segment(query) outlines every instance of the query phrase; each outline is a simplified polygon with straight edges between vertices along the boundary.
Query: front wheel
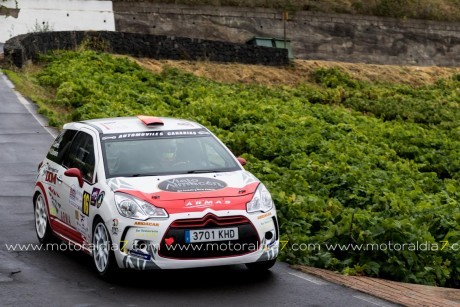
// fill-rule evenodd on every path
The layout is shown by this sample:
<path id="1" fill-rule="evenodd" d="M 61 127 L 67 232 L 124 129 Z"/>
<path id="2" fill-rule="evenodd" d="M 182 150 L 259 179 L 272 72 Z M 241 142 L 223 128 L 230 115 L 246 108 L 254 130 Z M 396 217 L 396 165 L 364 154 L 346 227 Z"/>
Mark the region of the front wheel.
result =
<path id="1" fill-rule="evenodd" d="M 40 243 L 45 244 L 54 242 L 54 236 L 53 236 L 49 221 L 45 202 L 44 198 L 40 192 L 35 199 L 34 204 L 34 211 L 35 228 L 38 239 Z"/>
<path id="2" fill-rule="evenodd" d="M 100 218 L 95 223 L 93 229 L 93 260 L 94 266 L 100 277 L 104 279 L 111 277 L 115 274 L 118 269 L 115 258 L 114 253 L 112 249 L 112 242 L 110 236 L 106 227 L 104 223 Z"/>
<path id="3" fill-rule="evenodd" d="M 275 265 L 276 261 L 276 259 L 272 259 L 272 260 L 256 262 L 252 263 L 247 263 L 246 266 L 249 270 L 259 272 L 266 271 L 273 267 Z"/>

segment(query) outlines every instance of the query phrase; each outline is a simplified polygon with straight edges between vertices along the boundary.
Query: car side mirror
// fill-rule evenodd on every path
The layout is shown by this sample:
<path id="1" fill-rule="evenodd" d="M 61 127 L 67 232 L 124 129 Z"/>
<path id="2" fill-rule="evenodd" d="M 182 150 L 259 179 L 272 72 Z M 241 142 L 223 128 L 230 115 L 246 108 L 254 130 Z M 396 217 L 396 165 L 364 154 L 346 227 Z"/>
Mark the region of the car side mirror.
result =
<path id="1" fill-rule="evenodd" d="M 245 166 L 247 163 L 246 159 L 242 158 L 243 157 L 238 157 L 237 159 L 242 166 Z"/>
<path id="2" fill-rule="evenodd" d="M 83 178 L 81 172 L 78 168 L 70 168 L 64 172 L 64 175 L 70 177 L 76 177 L 78 180 L 78 182 L 81 189 L 83 186 Z"/>

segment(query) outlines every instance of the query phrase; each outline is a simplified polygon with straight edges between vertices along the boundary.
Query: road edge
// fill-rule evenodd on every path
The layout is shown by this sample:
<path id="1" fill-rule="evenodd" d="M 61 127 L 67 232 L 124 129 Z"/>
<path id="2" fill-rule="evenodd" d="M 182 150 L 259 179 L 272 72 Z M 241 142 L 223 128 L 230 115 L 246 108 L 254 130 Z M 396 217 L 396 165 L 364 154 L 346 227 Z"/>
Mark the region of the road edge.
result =
<path id="1" fill-rule="evenodd" d="M 404 283 L 375 278 L 363 276 L 347 276 L 334 272 L 323 269 L 316 268 L 298 265 L 292 265 L 291 267 L 296 270 L 321 278 L 327 281 L 354 289 L 359 291 L 385 300 L 394 303 L 406 306 L 453 306 L 460 306 L 460 292 L 458 289 L 437 287 L 414 284 Z"/>

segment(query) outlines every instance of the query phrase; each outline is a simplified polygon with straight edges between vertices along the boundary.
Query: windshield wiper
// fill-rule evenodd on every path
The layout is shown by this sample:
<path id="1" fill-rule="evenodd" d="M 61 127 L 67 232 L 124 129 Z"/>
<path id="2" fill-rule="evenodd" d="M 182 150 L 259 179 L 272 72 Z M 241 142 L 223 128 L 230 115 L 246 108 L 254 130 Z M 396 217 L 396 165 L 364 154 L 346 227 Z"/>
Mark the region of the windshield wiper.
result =
<path id="1" fill-rule="evenodd" d="M 151 176 L 159 176 L 158 174 L 154 173 L 141 173 L 137 174 L 133 174 L 128 177 L 136 177 Z"/>
<path id="2" fill-rule="evenodd" d="M 200 173 L 206 173 L 221 172 L 226 171 L 224 170 L 214 170 L 211 169 L 207 170 L 195 170 L 187 171 L 187 174 Z"/>

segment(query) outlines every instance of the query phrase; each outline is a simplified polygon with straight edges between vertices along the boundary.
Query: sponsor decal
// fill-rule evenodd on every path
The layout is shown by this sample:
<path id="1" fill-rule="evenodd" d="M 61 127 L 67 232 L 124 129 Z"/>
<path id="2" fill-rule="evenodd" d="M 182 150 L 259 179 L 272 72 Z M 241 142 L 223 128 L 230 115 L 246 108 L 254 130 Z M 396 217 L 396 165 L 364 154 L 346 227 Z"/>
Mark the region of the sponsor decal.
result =
<path id="1" fill-rule="evenodd" d="M 136 237 L 143 238 L 149 238 L 156 237 L 158 236 L 158 232 L 157 230 L 145 229 L 135 229 Z"/>
<path id="2" fill-rule="evenodd" d="M 265 237 L 262 242 L 262 248 L 263 252 L 262 254 L 257 261 L 257 262 L 271 260 L 271 259 L 275 259 L 278 254 L 279 250 L 279 245 L 277 241 L 274 241 L 275 244 L 267 244 Z"/>
<path id="3" fill-rule="evenodd" d="M 46 171 L 45 181 L 52 184 L 56 184 L 57 178 L 57 173 L 54 173 L 48 170 L 49 171 Z"/>
<path id="4" fill-rule="evenodd" d="M 52 215 L 57 216 L 59 212 L 61 209 L 61 205 L 50 193 L 51 205 L 52 205 L 50 209 Z M 52 209 L 54 210 L 51 210 Z"/>
<path id="5" fill-rule="evenodd" d="M 88 223 L 88 217 L 76 210 L 75 209 L 76 227 L 77 231 L 78 231 L 82 234 L 87 235 L 90 233 Z"/>
<path id="6" fill-rule="evenodd" d="M 48 163 L 47 165 L 47 170 L 53 173 L 57 173 L 59 172 L 58 169 L 51 167 Z"/>
<path id="7" fill-rule="evenodd" d="M 103 190 L 100 194 L 99 192 L 99 195 L 98 195 L 96 200 L 97 208 L 101 208 L 100 207 L 103 201 L 105 194 L 105 193 Z"/>
<path id="8" fill-rule="evenodd" d="M 136 138 L 147 137 L 157 137 L 164 136 L 164 133 L 162 132 L 149 132 L 147 133 L 135 133 L 121 134 L 117 136 L 117 139 Z"/>
<path id="9" fill-rule="evenodd" d="M 205 129 L 189 129 L 185 130 L 171 130 L 167 131 L 145 132 L 121 133 L 104 135 L 101 139 L 102 141 L 115 140 L 125 139 L 148 138 L 152 138 L 150 137 L 159 138 L 165 138 L 173 136 L 187 137 L 192 136 L 199 136 L 208 135 L 211 133 Z"/>
<path id="10" fill-rule="evenodd" d="M 270 212 L 263 214 L 257 217 L 258 220 L 259 218 L 259 220 L 270 216 L 273 214 Z"/>
<path id="11" fill-rule="evenodd" d="M 223 205 L 221 204 L 230 205 L 232 201 L 228 200 L 215 200 L 203 199 L 199 199 L 197 200 L 191 200 L 185 201 L 185 207 L 183 208 L 206 208 L 211 207 L 214 205 Z"/>
<path id="12" fill-rule="evenodd" d="M 134 250 L 129 250 L 129 255 L 134 256 L 132 257 L 136 257 L 146 260 L 151 260 L 151 256 L 148 254 L 144 253 L 140 251 Z"/>
<path id="13" fill-rule="evenodd" d="M 57 216 L 57 210 L 53 205 L 50 209 L 50 214 L 53 216 Z"/>
<path id="14" fill-rule="evenodd" d="M 185 208 L 205 208 L 210 207 L 213 205 L 213 201 L 196 200 L 194 201 L 188 201 L 185 206 Z"/>
<path id="15" fill-rule="evenodd" d="M 61 221 L 62 221 L 67 224 L 69 225 L 71 224 L 70 220 L 70 216 L 66 213 L 62 211 L 61 212 L 60 217 Z"/>
<path id="16" fill-rule="evenodd" d="M 91 197 L 90 194 L 85 191 L 84 191 L 83 195 L 82 210 L 83 214 L 86 214 L 84 215 L 89 216 L 89 210 Z"/>
<path id="17" fill-rule="evenodd" d="M 197 135 L 198 132 L 196 131 L 192 131 L 187 130 L 183 131 L 171 131 L 166 133 L 167 136 L 176 136 L 193 135 Z"/>
<path id="18" fill-rule="evenodd" d="M 159 269 L 159 267 L 152 261 L 148 261 L 144 259 L 142 259 L 138 257 L 133 257 L 129 255 L 128 255 L 123 258 L 123 263 L 124 267 L 129 269 L 146 270 Z"/>
<path id="19" fill-rule="evenodd" d="M 227 186 L 225 182 L 213 178 L 195 177 L 182 177 L 178 178 L 175 178 L 163 181 L 159 183 L 158 188 L 165 191 L 174 192 L 191 192 L 210 191 L 222 189 Z"/>
<path id="20" fill-rule="evenodd" d="M 160 224 L 155 222 L 141 221 L 137 221 L 133 224 L 136 226 L 153 226 L 158 227 L 159 225 Z"/>
<path id="21" fill-rule="evenodd" d="M 53 187 L 49 186 L 48 191 L 49 189 L 49 194 L 50 196 L 54 196 L 58 198 L 60 198 L 59 194 L 57 193 Z"/>
<path id="22" fill-rule="evenodd" d="M 82 206 L 81 208 L 83 198 L 83 194 L 82 190 L 78 188 L 74 185 L 72 185 L 70 189 L 69 200 L 69 204 L 73 207 L 79 210 L 81 210 Z"/>
<path id="23" fill-rule="evenodd" d="M 273 225 L 273 223 L 272 219 L 269 219 L 262 221 L 260 225 L 263 226 L 269 224 Z"/>
<path id="24" fill-rule="evenodd" d="M 91 205 L 94 206 L 96 205 L 96 201 L 98 196 L 100 192 L 100 189 L 98 188 L 93 188 L 92 192 L 91 193 Z"/>

